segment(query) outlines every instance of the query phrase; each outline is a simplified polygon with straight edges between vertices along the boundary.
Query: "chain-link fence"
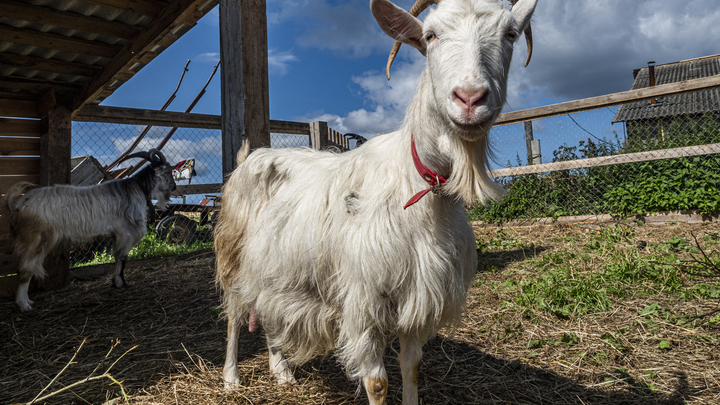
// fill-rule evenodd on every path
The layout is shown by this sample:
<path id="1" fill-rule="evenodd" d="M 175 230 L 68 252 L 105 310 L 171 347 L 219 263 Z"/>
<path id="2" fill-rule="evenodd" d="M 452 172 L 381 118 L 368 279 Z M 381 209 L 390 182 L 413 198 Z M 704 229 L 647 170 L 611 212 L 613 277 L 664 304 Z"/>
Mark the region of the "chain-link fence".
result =
<path id="1" fill-rule="evenodd" d="M 623 216 L 668 211 L 696 211 L 701 214 L 711 214 L 720 211 L 720 96 L 720 92 L 710 89 L 713 93 L 704 99 L 695 93 L 631 102 L 620 105 L 508 125 L 494 127 L 490 135 L 496 149 L 492 175 L 509 191 L 504 200 L 473 208 L 470 212 L 471 219 L 499 222 L 521 219 L 608 214 Z"/>
<path id="2" fill-rule="evenodd" d="M 219 191 L 222 180 L 222 146 L 220 130 L 194 128 L 178 128 L 75 121 L 73 125 L 71 182 L 76 185 L 90 185 L 132 175 L 127 169 L 139 163 L 139 159 L 132 159 L 113 166 L 114 162 L 137 142 L 134 151 L 144 151 L 161 146 L 168 162 L 176 166 L 174 174 L 178 188 L 165 211 L 156 210 L 148 216 L 148 233 L 130 253 L 131 259 L 177 254 L 211 248 L 213 225 L 219 205 Z M 99 238 L 89 243 L 73 246 L 71 250 L 71 264 L 75 266 L 113 262 L 112 251 L 112 241 L 108 238 Z M 271 146 L 277 148 L 310 146 L 310 136 L 306 135 L 273 133 L 271 137 Z"/>

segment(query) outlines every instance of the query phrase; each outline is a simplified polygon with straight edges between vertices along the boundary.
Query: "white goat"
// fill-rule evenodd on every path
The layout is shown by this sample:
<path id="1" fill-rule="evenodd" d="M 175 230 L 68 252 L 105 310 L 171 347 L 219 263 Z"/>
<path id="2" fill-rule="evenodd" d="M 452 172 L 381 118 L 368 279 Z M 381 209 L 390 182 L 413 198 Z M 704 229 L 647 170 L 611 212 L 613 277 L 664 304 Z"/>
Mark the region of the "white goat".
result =
<path id="1" fill-rule="evenodd" d="M 149 199 L 157 199 L 159 208 L 164 210 L 171 193 L 177 188 L 172 176 L 173 165 L 169 165 L 160 151 L 153 149 L 147 152 L 139 152 L 128 156 L 124 160 L 141 157 L 151 162 L 133 177 L 103 183 L 95 186 L 79 187 L 68 185 L 57 185 L 39 188 L 31 183 L 18 182 L 9 189 L 6 196 L 6 204 L 10 213 L 10 220 L 15 254 L 19 260 L 19 284 L 16 294 L 16 305 L 23 311 L 31 310 L 33 302 L 28 298 L 28 286 L 32 277 L 42 279 L 48 275 L 43 267 L 44 258 L 60 243 L 86 242 L 102 235 L 113 238 L 113 254 L 117 263 L 112 281 L 112 287 L 128 287 L 124 277 L 124 269 L 129 251 L 146 233 L 146 220 Z"/>
<path id="2" fill-rule="evenodd" d="M 382 358 L 388 341 L 395 334 L 399 339 L 404 404 L 417 404 L 417 379 L 423 344 L 443 326 L 457 324 L 465 307 L 467 289 L 477 270 L 476 243 L 463 206 L 502 194 L 487 176 L 488 132 L 505 102 L 506 82 L 514 43 L 528 25 L 537 0 L 519 0 L 510 12 L 499 0 L 444 0 L 421 22 L 414 17 L 431 4 L 422 0 L 408 13 L 386 0 L 370 0 L 371 10 L 383 32 L 427 55 L 427 64 L 401 130 L 369 140 L 361 147 L 341 155 L 304 149 L 259 149 L 249 156 L 247 143 L 238 155 L 238 165 L 223 189 L 223 202 L 215 235 L 218 283 L 224 292 L 224 305 L 228 318 L 227 355 L 223 371 L 226 389 L 239 383 L 237 364 L 238 328 L 247 322 L 251 331 L 262 323 L 270 352 L 270 369 L 280 383 L 295 382 L 281 350 L 289 350 L 297 364 L 334 350 L 351 377 L 362 380 L 371 405 L 384 403 L 389 385 Z M 435 192 L 422 199 L 431 188 Z"/>

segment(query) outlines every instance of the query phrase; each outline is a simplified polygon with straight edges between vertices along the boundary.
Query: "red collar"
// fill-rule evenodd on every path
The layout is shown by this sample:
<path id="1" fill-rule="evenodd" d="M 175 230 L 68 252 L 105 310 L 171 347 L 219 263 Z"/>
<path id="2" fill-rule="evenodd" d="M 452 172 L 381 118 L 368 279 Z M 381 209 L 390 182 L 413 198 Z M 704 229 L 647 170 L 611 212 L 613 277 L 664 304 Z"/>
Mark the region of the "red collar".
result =
<path id="1" fill-rule="evenodd" d="M 416 150 L 413 134 L 411 132 L 411 150 L 414 164 L 418 172 L 421 176 L 430 186 L 430 188 L 421 191 L 417 193 L 407 202 L 403 208 L 405 209 L 416 203 L 429 192 L 431 191 L 436 195 L 439 191 L 441 186 L 447 182 L 447 179 L 424 166 L 419 157 Z"/>

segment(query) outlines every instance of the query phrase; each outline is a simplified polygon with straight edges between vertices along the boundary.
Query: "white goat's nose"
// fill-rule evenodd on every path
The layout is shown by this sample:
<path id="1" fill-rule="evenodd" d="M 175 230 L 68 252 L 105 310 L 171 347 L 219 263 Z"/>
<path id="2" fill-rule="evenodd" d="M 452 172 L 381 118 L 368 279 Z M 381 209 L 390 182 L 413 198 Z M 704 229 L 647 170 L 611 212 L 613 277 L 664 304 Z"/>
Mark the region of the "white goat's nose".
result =
<path id="1" fill-rule="evenodd" d="M 455 88 L 453 92 L 452 97 L 454 103 L 471 112 L 475 107 L 480 106 L 486 103 L 488 98 L 488 92 L 484 88 L 476 89 Z"/>

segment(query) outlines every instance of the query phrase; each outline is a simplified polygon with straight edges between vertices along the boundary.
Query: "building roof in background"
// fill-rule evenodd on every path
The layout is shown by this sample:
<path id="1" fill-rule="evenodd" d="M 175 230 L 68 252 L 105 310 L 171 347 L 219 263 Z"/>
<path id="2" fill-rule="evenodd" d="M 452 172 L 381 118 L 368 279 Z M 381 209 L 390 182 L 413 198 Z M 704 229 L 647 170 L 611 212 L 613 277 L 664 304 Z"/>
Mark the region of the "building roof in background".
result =
<path id="1" fill-rule="evenodd" d="M 1 0 L 0 5 L 0 99 L 39 100 L 52 88 L 57 92 L 73 96 L 73 108 L 77 113 L 85 104 L 98 104 L 196 24 L 198 20 L 218 4 L 219 0 Z"/>
<path id="2" fill-rule="evenodd" d="M 612 122 L 623 122 L 647 119 L 654 119 L 666 117 L 720 111 L 720 88 L 716 87 L 662 97 L 657 98 L 655 104 L 651 104 L 649 100 L 627 103 L 620 106 Z M 704 57 L 655 66 L 655 84 L 659 85 L 712 76 L 720 74 L 720 55 L 713 55 Z M 634 81 L 631 90 L 649 87 L 649 67 L 633 70 Z"/>

